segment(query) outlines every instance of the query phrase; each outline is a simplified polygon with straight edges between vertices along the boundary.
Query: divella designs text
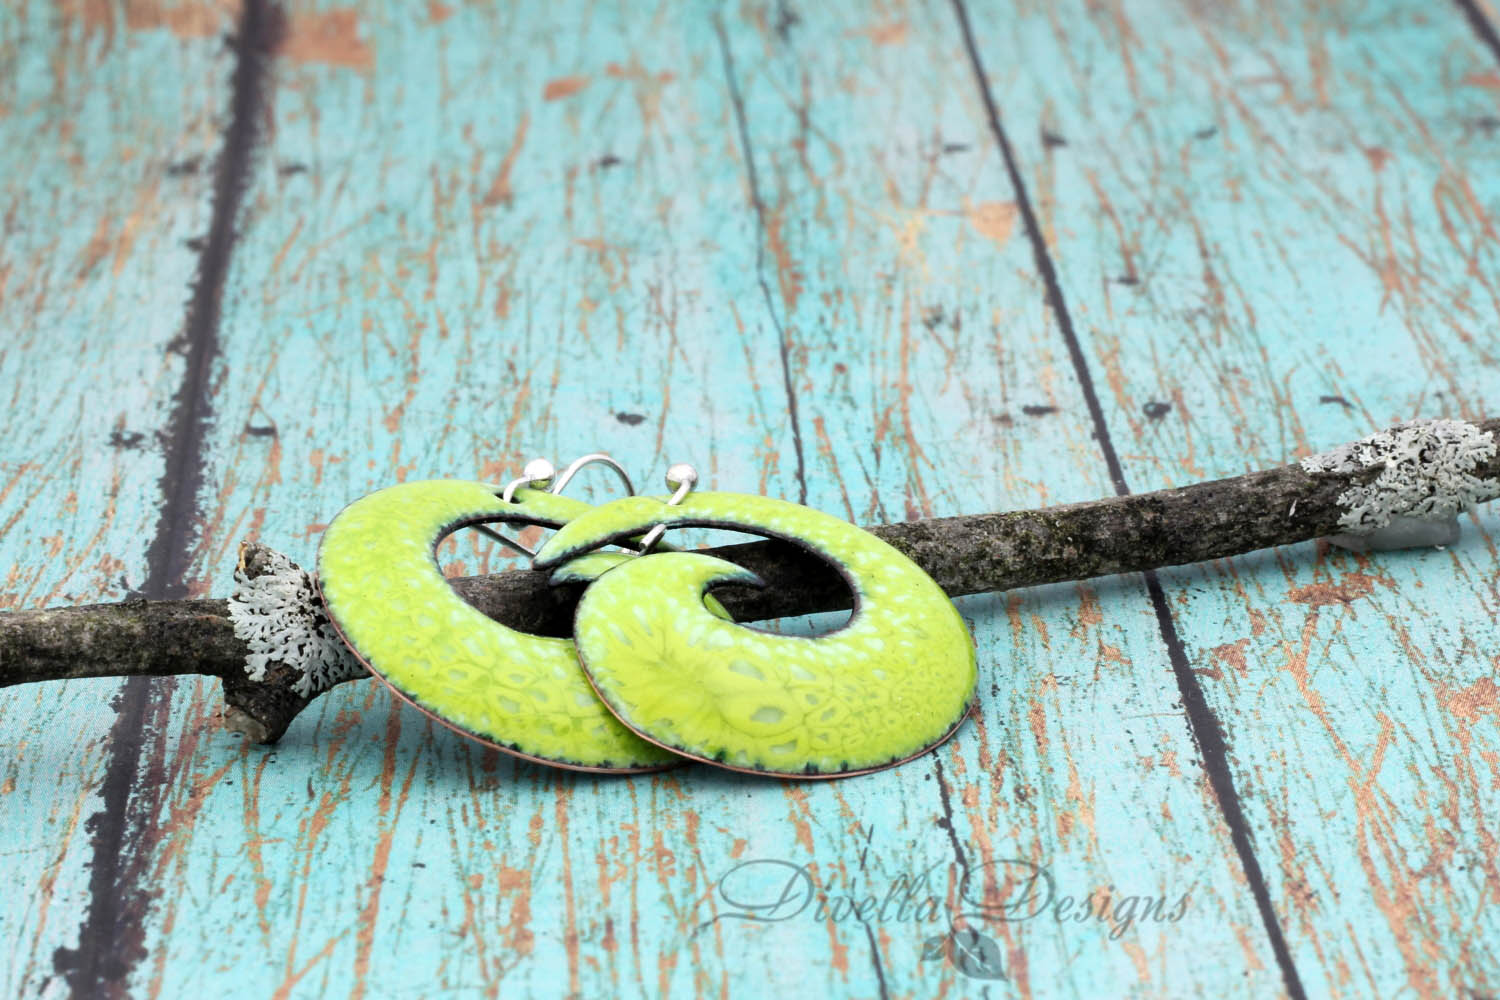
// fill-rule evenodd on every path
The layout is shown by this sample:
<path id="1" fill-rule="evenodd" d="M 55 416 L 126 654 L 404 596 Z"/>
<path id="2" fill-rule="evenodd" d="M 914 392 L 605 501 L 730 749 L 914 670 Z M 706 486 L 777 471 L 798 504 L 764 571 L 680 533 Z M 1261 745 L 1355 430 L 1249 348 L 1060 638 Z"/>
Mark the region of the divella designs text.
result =
<path id="1" fill-rule="evenodd" d="M 1118 939 L 1140 922 L 1178 922 L 1188 913 L 1192 892 L 1141 894 L 1118 891 L 1114 885 L 1085 891 L 1066 891 L 1044 865 L 1020 859 L 999 859 L 976 865 L 941 863 L 891 876 L 850 876 L 847 886 L 835 888 L 820 885 L 810 864 L 774 859 L 755 859 L 736 864 L 717 881 L 716 894 L 722 909 L 709 923 L 725 920 L 773 923 L 804 919 L 822 922 L 897 923 L 1016 923 L 1043 919 L 1063 924 L 1101 924 L 1110 939 Z"/>

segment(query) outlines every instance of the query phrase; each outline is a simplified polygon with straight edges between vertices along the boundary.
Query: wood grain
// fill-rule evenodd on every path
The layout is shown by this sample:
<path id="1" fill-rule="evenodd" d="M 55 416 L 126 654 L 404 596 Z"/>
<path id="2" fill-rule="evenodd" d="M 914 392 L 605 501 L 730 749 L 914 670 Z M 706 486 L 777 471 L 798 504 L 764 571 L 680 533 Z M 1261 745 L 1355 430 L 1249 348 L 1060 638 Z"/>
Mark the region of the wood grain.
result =
<path id="1" fill-rule="evenodd" d="M 239 539 L 253 536 L 310 565 L 320 530 L 345 502 L 390 481 L 438 475 L 504 480 L 526 460 L 607 448 L 645 483 L 685 458 L 715 487 L 795 498 L 865 523 L 1089 500 L 1115 492 L 1102 438 L 1136 492 L 1264 467 L 1411 415 L 1479 416 L 1494 381 L 1494 64 L 1458 10 L 1395 5 L 1055 5 L 1024 1 L 968 10 L 1022 183 L 1012 185 L 949 5 L 288 3 L 206 379 L 203 514 L 187 575 L 196 594 L 227 587 Z M 912 765 L 835 785 L 767 782 L 700 768 L 621 780 L 556 773 L 472 747 L 366 684 L 320 698 L 271 753 L 218 730 L 216 683 L 178 681 L 144 745 L 155 810 L 139 843 L 145 956 L 119 973 L 130 995 L 883 996 L 1271 995 L 1289 988 L 1187 715 L 1147 584 L 1119 577 L 959 600 L 980 647 L 981 707 L 951 744 Z M 1311 995 L 1494 993 L 1497 742 L 1492 655 L 1496 554 L 1480 517 L 1451 551 L 1355 557 L 1305 545 L 1161 574 L 1171 625 L 1227 745 L 1227 766 L 1293 970 Z M 15 385 L 0 462 L 0 600 L 16 608 L 103 598 L 142 576 L 162 494 L 159 431 L 184 374 L 174 353 L 203 230 L 234 56 L 215 42 L 236 12 L 190 5 L 65 6 L 0 15 L 0 50 L 22 69 L 0 85 L 0 178 L 8 236 L 0 247 L 0 384 Z M 0 842 L 7 857 L 0 990 L 63 996 L 52 962 L 89 909 L 87 817 L 107 758 L 108 681 L 9 689 L 0 704 Z M 968 921 L 998 941 L 1007 981 L 980 981 L 921 951 L 963 901 L 959 871 L 1010 859 L 1046 866 L 1059 896 L 1189 898 L 1180 919 Z M 780 922 L 741 921 L 726 894 L 781 891 L 768 872 L 719 881 L 752 859 L 788 861 L 834 900 L 927 872 L 941 905 L 924 919 L 807 912 Z M 452 576 L 499 570 L 506 560 L 470 532 L 439 551 Z M 992 906 L 1024 903 L 1024 885 L 992 875 L 973 892 Z M 1083 364 L 1071 359 L 1057 304 L 1067 310 Z M 612 482 L 583 479 L 577 495 L 603 500 Z M 1049 290 L 1030 238 L 1057 269 Z"/>
<path id="2" fill-rule="evenodd" d="M 787 42 L 756 16 L 688 19 L 609 12 L 502 15 L 461 8 L 434 24 L 404 9 L 363 13 L 357 26 L 370 69 L 285 60 L 276 73 L 277 115 L 228 294 L 213 464 L 221 483 L 205 557 L 226 569 L 245 531 L 303 557 L 341 503 L 392 478 L 461 474 L 503 479 L 533 452 L 565 457 L 604 445 L 643 476 L 680 456 L 696 458 L 716 486 L 767 491 L 867 519 L 1094 497 L 1108 481 L 1064 468 L 1043 476 L 1046 453 L 1078 454 L 1090 433 L 1079 421 L 1048 420 L 1047 406 L 1077 408 L 1030 280 L 1025 245 L 998 239 L 1007 208 L 979 205 L 971 192 L 995 166 L 968 111 L 957 38 L 938 9 L 917 52 L 869 39 L 870 20 L 804 20 Z M 184 769 L 214 783 L 184 785 L 151 942 L 164 993 L 211 988 L 210 968 L 305 992 L 474 987 L 497 991 L 760 993 L 818 987 L 835 993 L 913 995 L 965 988 L 953 968 L 918 960 L 928 926 L 803 918 L 759 928 L 724 919 L 715 883 L 742 859 L 805 862 L 829 891 L 848 891 L 937 865 L 943 898 L 957 891 L 949 865 L 1020 857 L 1049 865 L 1067 892 L 1193 893 L 1189 932 L 1238 963 L 1264 949 L 1199 783 L 1169 685 L 1139 683 L 1131 662 L 1150 656 L 1150 637 L 1104 615 L 1092 589 L 967 605 L 990 663 L 1027 665 L 986 685 L 985 717 L 935 760 L 842 786 L 770 785 L 696 770 L 620 783 L 556 775 L 476 752 L 371 690 L 336 696 L 292 730 L 271 761 L 200 740 Z M 1213 984 L 1169 943 L 1183 925 L 1143 924 L 1113 941 L 1097 921 L 1078 939 L 1038 923 L 1001 928 L 1018 982 L 1085 992 L 1123 976 Z M 1077 712 L 1060 692 L 1097 674 L 1094 712 L 1131 714 L 1130 733 L 1064 722 Z M 489 550 L 466 539 L 443 558 L 455 573 L 486 568 Z M 211 690 L 173 719 L 183 733 L 204 728 Z M 917 81 L 901 71 L 912 57 L 952 71 Z M 1107 837 L 1105 830 L 1140 816 L 1145 837 Z M 948 169 L 947 133 L 972 147 Z M 233 877 L 254 890 L 193 892 Z M 479 34 L 498 41 L 492 50 L 459 44 Z M 241 926 L 256 944 L 209 929 Z"/>
<path id="3" fill-rule="evenodd" d="M 990 78 L 1027 167 L 1025 172 L 1130 483 L 1138 489 L 1252 467 L 1267 456 L 1319 449 L 1362 426 L 1420 415 L 1474 416 L 1496 387 L 1496 243 L 1493 219 L 1500 197 L 1493 175 L 1494 61 L 1460 17 L 1420 6 L 1351 3 L 1313 9 L 1236 4 L 1128 9 L 1119 5 L 1032 5 L 1020 19 L 975 11 L 992 66 L 1020 48 L 1034 54 Z M 1225 728 L 1235 777 L 1296 971 L 1311 995 L 1493 993 L 1500 967 L 1480 942 L 1496 935 L 1497 852 L 1493 813 L 1499 719 L 1493 714 L 1495 550 L 1482 518 L 1453 550 L 1364 557 L 1306 546 L 1161 574 L 1169 603 L 1209 703 Z"/>
<path id="4" fill-rule="evenodd" d="M 146 550 L 157 515 L 162 464 L 160 432 L 184 363 L 174 347 L 197 258 L 191 243 L 206 230 L 220 86 L 228 61 L 214 34 L 230 22 L 206 6 L 169 23 L 150 12 L 21 2 L 0 11 L 0 217 L 0 379 L 6 401 L 0 421 L 0 608 L 15 609 L 122 598 L 143 584 Z M 67 682 L 11 692 L 0 703 L 0 837 L 5 857 L 0 915 L 0 994 L 58 994 L 67 986 L 55 972 L 55 952 L 74 948 L 90 899 L 93 821 L 103 807 L 102 787 L 114 747 L 107 741 L 117 680 Z"/>

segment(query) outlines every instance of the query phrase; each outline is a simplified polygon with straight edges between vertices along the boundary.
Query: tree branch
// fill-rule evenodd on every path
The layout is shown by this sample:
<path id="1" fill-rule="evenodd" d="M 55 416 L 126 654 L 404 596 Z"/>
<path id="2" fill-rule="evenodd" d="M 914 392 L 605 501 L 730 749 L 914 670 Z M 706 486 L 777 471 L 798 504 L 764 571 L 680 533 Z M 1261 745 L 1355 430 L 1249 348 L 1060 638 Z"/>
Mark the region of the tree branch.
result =
<path id="1" fill-rule="evenodd" d="M 950 595 L 959 596 L 1218 559 L 1258 549 L 1338 534 L 1348 507 L 1338 500 L 1350 488 L 1369 485 L 1383 470 L 1379 465 L 1348 472 L 1309 473 L 1297 464 L 1168 490 L 1035 510 L 934 519 L 874 526 L 868 529 L 913 559 Z M 291 689 L 298 675 L 291 667 L 272 668 L 263 681 L 250 681 L 244 673 L 245 645 L 234 635 L 224 600 L 138 601 L 0 614 L 0 687 L 36 681 L 107 676 L 201 674 L 222 679 L 227 726 L 259 742 L 274 742 L 309 701 Z M 720 599 L 737 620 L 751 621 L 851 607 L 851 593 L 835 569 L 787 542 L 761 541 L 706 550 L 755 571 L 769 584 L 764 589 L 726 588 Z M 545 573 L 518 570 L 452 580 L 463 599 L 500 623 L 530 633 L 567 635 L 580 587 L 550 587 Z M 1491 456 L 1471 471 L 1480 480 L 1500 481 L 1500 458 Z M 245 547 L 246 573 L 257 576 L 263 548 L 253 544 Z M 1500 432 L 1500 419 L 1477 424 L 1479 431 Z"/>

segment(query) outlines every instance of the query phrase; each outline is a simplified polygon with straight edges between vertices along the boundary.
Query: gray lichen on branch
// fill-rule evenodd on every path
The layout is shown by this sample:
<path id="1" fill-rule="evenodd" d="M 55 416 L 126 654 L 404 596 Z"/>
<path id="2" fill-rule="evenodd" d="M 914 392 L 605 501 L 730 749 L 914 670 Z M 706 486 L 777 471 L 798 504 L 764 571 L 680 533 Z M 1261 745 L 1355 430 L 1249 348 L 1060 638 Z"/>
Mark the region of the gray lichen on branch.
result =
<path id="1" fill-rule="evenodd" d="M 1299 464 L 1309 473 L 1351 473 L 1364 469 L 1380 470 L 1373 482 L 1349 487 L 1338 500 L 1346 509 L 1339 523 L 1350 532 L 1371 532 L 1386 526 L 1394 515 L 1419 519 L 1446 519 L 1494 494 L 1497 485 L 1494 479 L 1475 472 L 1496 456 L 1497 447 L 1493 435 L 1468 422 L 1446 419 L 1407 421 L 1322 454 L 1303 459 Z"/>
<path id="2" fill-rule="evenodd" d="M 264 682 L 267 670 L 278 665 L 294 665 L 299 675 L 294 687 L 296 693 L 308 698 L 346 680 L 359 678 L 368 672 L 339 636 L 324 607 L 312 576 L 283 554 L 263 546 L 244 543 L 234 576 L 235 588 L 228 600 L 228 612 L 237 637 L 246 643 L 248 650 L 244 666 L 251 681 Z"/>
<path id="3" fill-rule="evenodd" d="M 1210 560 L 1347 532 L 1351 509 L 1386 473 L 1391 458 L 1354 445 L 1344 460 L 1311 461 L 1185 487 L 1050 508 L 945 518 L 872 526 L 870 530 L 912 558 L 952 597 Z M 227 727 L 260 743 L 274 742 L 314 697 L 305 668 L 264 655 L 252 667 L 263 668 L 260 681 L 246 674 L 250 647 L 236 635 L 226 600 L 134 602 L 0 614 L 0 687 L 36 681 L 103 676 L 202 674 L 222 679 Z M 849 588 L 831 567 L 788 542 L 761 541 L 707 550 L 753 570 L 769 584 L 761 590 L 729 589 L 716 593 L 737 621 L 754 621 L 851 607 Z M 567 635 L 580 587 L 549 587 L 545 573 L 517 570 L 486 576 L 453 579 L 452 586 L 466 601 L 502 624 L 534 634 Z M 1500 419 L 1467 426 L 1457 452 L 1405 442 L 1403 454 L 1415 455 L 1416 492 L 1442 488 L 1453 454 L 1464 455 L 1461 483 L 1468 485 L 1454 509 L 1500 496 L 1500 466 L 1493 443 Z M 241 570 L 248 584 L 267 573 L 287 573 L 285 557 L 255 542 L 241 548 Z M 1441 440 L 1453 443 L 1454 428 L 1443 428 Z"/>

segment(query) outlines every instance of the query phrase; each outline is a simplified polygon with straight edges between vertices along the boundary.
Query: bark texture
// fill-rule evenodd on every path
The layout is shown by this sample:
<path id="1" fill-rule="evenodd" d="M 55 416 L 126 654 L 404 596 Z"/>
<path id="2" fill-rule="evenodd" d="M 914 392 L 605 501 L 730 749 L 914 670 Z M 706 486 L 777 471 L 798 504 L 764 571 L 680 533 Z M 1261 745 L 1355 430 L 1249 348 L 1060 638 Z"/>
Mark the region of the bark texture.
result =
<path id="1" fill-rule="evenodd" d="M 1049 508 L 872 526 L 868 529 L 910 557 L 953 597 L 1204 561 L 1340 533 L 1338 496 L 1352 485 L 1369 483 L 1379 472 L 1378 467 L 1353 474 L 1309 473 L 1293 465 L 1167 490 Z M 0 614 L 0 687 L 43 680 L 109 676 L 200 674 L 219 677 L 224 685 L 226 725 L 259 742 L 274 742 L 310 700 L 291 690 L 297 674 L 291 667 L 272 667 L 264 681 L 252 682 L 244 674 L 245 647 L 234 635 L 224 600 L 139 601 Z M 787 542 L 761 541 L 706 550 L 755 571 L 768 583 L 764 589 L 726 588 L 720 599 L 737 620 L 749 621 L 850 608 L 851 594 L 836 570 Z M 455 591 L 490 617 L 517 630 L 550 635 L 568 635 L 580 587 L 549 587 L 546 574 L 519 569 L 489 576 L 454 579 Z M 255 575 L 264 549 L 252 543 L 242 553 L 248 573 Z M 1479 478 L 1500 479 L 1499 456 L 1474 471 Z M 1480 423 L 1481 430 L 1500 432 L 1500 419 Z"/>

